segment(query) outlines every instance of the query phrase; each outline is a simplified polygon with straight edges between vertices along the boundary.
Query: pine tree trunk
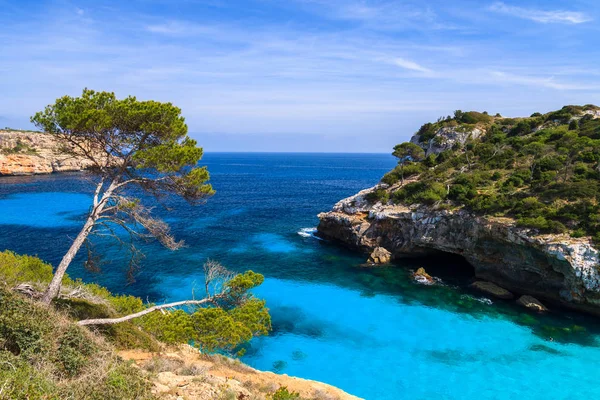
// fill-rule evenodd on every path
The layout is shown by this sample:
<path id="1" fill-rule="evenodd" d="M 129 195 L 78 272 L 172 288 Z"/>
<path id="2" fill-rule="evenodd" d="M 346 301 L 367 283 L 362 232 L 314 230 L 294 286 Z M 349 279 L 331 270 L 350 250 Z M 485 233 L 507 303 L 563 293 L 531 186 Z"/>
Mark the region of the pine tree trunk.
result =
<path id="1" fill-rule="evenodd" d="M 59 293 L 62 281 L 67 269 L 75 256 L 85 241 L 92 229 L 97 217 L 89 216 L 84 226 L 73 242 L 66 254 L 63 257 L 56 271 L 55 272 L 52 280 L 45 292 L 42 298 L 42 303 L 46 304 L 50 304 L 51 302 Z"/>
<path id="2" fill-rule="evenodd" d="M 99 182 L 94 195 L 94 207 L 82 229 L 75 239 L 67 252 L 63 257 L 52 279 L 41 300 L 45 304 L 50 304 L 54 298 L 56 298 L 59 293 L 62 281 L 67 269 L 90 233 L 93 227 L 106 205 L 106 200 L 110 197 L 117 186 L 118 179 L 114 179 L 99 201 L 98 197 L 103 185 L 104 179 Z"/>

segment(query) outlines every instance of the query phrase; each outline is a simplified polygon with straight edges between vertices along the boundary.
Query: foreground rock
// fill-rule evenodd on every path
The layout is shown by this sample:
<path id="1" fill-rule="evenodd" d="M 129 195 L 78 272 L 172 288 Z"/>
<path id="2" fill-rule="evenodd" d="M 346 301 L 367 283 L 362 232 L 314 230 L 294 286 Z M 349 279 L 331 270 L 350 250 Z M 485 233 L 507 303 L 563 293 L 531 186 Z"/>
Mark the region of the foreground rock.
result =
<path id="1" fill-rule="evenodd" d="M 517 300 L 517 304 L 518 304 L 526 308 L 535 312 L 547 312 L 548 310 L 540 301 L 533 297 L 528 295 L 523 295 Z"/>
<path id="2" fill-rule="evenodd" d="M 391 254 L 389 251 L 382 247 L 376 247 L 372 252 L 370 255 L 369 259 L 366 261 L 370 264 L 389 264 L 391 261 Z"/>
<path id="3" fill-rule="evenodd" d="M 377 247 L 385 247 L 395 259 L 410 256 L 437 254 L 445 252 L 461 255 L 474 267 L 476 277 L 496 284 L 513 292 L 530 294 L 542 300 L 563 305 L 577 310 L 600 315 L 600 263 L 599 252 L 587 238 L 572 238 L 567 235 L 539 235 L 535 231 L 517 227 L 515 221 L 508 218 L 484 217 L 475 215 L 463 209 L 449 210 L 438 210 L 433 207 L 410 208 L 402 205 L 371 204 L 364 198 L 368 193 L 387 185 L 379 185 L 337 203 L 332 211 L 320 214 L 319 233 L 323 237 L 338 241 L 349 247 L 361 250 L 369 254 Z"/>
<path id="4" fill-rule="evenodd" d="M 469 286 L 474 289 L 500 299 L 510 300 L 514 298 L 513 294 L 507 290 L 493 283 L 484 281 L 476 281 Z"/>
<path id="5" fill-rule="evenodd" d="M 197 400 L 228 399 L 266 399 L 280 387 L 285 386 L 291 392 L 299 393 L 302 398 L 337 400 L 359 400 L 359 398 L 346 393 L 338 388 L 319 382 L 272 373 L 259 371 L 245 365 L 236 360 L 217 355 L 213 356 L 202 355 L 192 347 L 184 345 L 177 349 L 161 353 L 152 353 L 140 350 L 123 351 L 118 354 L 124 359 L 133 361 L 142 369 L 149 373 L 154 385 L 154 392 L 159 398 L 170 399 L 193 399 Z"/>
<path id="6" fill-rule="evenodd" d="M 86 159 L 69 156 L 60 151 L 61 145 L 55 138 L 48 134 L 33 132 L 0 131 L 0 175 L 22 175 L 45 174 L 56 172 L 79 171 L 86 169 L 92 166 L 92 162 Z"/>
<path id="7" fill-rule="evenodd" d="M 435 282 L 434 278 L 429 275 L 425 270 L 424 268 L 420 267 L 413 274 L 413 279 L 418 283 L 426 285 L 431 285 L 435 283 Z"/>

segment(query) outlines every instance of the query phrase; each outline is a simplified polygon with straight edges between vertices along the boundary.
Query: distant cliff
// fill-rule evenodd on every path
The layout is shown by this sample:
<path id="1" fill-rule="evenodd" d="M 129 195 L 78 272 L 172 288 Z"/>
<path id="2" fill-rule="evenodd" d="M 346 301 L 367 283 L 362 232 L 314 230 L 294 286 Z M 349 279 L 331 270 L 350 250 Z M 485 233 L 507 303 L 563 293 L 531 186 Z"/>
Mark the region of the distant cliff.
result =
<path id="1" fill-rule="evenodd" d="M 394 154 L 399 160 L 399 166 L 384 176 L 381 183 L 337 203 L 332 211 L 320 214 L 319 234 L 368 253 L 378 253 L 369 260 L 382 260 L 444 252 L 462 255 L 474 268 L 476 278 L 492 282 L 521 295 L 533 295 L 543 300 L 600 316 L 600 156 L 600 107 L 589 106 L 570 106 L 544 115 L 537 113 L 525 118 L 507 118 L 482 113 L 457 111 L 454 116 L 423 125 L 410 141 L 395 147 Z"/>
<path id="2" fill-rule="evenodd" d="M 61 145 L 55 138 L 48 134 L 36 132 L 28 132 L 4 130 L 0 130 L 0 175 L 21 175 L 46 174 L 55 172 L 80 171 L 90 167 L 92 163 L 88 160 L 67 155 L 60 151 Z"/>

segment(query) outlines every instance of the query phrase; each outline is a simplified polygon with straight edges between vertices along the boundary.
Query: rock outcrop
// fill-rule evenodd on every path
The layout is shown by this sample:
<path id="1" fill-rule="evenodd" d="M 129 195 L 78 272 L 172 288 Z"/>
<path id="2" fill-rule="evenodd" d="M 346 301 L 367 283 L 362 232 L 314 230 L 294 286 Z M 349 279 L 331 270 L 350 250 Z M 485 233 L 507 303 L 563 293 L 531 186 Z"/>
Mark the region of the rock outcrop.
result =
<path id="1" fill-rule="evenodd" d="M 367 262 L 370 264 L 386 264 L 390 263 L 391 259 L 391 254 L 389 251 L 382 247 L 376 247 L 371 253 Z"/>
<path id="2" fill-rule="evenodd" d="M 402 205 L 370 204 L 365 197 L 368 193 L 387 186 L 383 184 L 364 190 L 353 196 L 338 202 L 330 212 L 319 214 L 318 234 L 370 254 L 376 247 L 383 247 L 391 252 L 393 259 L 446 252 L 462 255 L 474 268 L 476 277 L 494 283 L 515 293 L 532 295 L 538 298 L 589 313 L 600 315 L 600 283 L 599 252 L 587 238 L 573 238 L 568 235 L 538 235 L 536 231 L 517 227 L 513 219 L 478 216 L 463 209 L 449 210 L 438 210 L 433 207 L 410 208 Z"/>
<path id="3" fill-rule="evenodd" d="M 547 309 L 540 301 L 533 297 L 528 295 L 523 295 L 517 300 L 517 304 L 518 304 L 530 310 L 537 312 L 544 312 L 548 311 Z"/>
<path id="4" fill-rule="evenodd" d="M 260 399 L 271 398 L 274 391 L 281 387 L 285 387 L 292 393 L 297 393 L 304 399 L 361 400 L 337 388 L 320 382 L 256 370 L 233 359 L 218 355 L 202 355 L 192 347 L 185 345 L 180 346 L 160 353 L 152 353 L 141 350 L 127 350 L 119 352 L 121 358 L 135 362 L 142 371 L 152 372 L 149 377 L 153 384 L 153 394 L 162 399 L 195 399 L 200 400 L 223 399 Z"/>
<path id="5" fill-rule="evenodd" d="M 463 146 L 468 140 L 478 138 L 485 132 L 481 129 L 476 127 L 472 129 L 466 130 L 460 127 L 442 127 L 437 131 L 433 137 L 424 144 L 421 136 L 417 134 L 411 138 L 411 142 L 423 147 L 427 155 L 432 154 L 437 154 L 450 149 L 457 145 Z"/>
<path id="6" fill-rule="evenodd" d="M 423 267 L 419 267 L 412 275 L 414 280 L 418 283 L 426 285 L 431 285 L 435 283 L 435 282 L 434 278 L 427 273 Z"/>
<path id="7" fill-rule="evenodd" d="M 506 300 L 510 300 L 514 298 L 514 295 L 509 291 L 491 282 L 481 281 L 476 281 L 471 284 L 470 287 L 476 290 L 497 298 Z"/>
<path id="8" fill-rule="evenodd" d="M 48 134 L 33 132 L 0 131 L 0 175 L 22 175 L 47 174 L 55 172 L 80 171 L 89 168 L 93 163 L 86 159 L 66 155 L 60 151 L 61 145 L 54 137 Z"/>

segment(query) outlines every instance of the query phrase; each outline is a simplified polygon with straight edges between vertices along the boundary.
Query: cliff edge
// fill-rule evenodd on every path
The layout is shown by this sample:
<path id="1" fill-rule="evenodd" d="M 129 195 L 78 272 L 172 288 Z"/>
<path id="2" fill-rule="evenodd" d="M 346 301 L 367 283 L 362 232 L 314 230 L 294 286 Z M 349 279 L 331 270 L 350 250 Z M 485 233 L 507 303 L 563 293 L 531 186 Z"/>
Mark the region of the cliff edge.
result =
<path id="1" fill-rule="evenodd" d="M 0 175 L 22 175 L 45 174 L 56 172 L 79 171 L 89 168 L 93 164 L 89 160 L 64 154 L 60 152 L 61 144 L 51 135 L 39 132 L 28 132 L 4 130 L 0 130 Z"/>
<path id="2" fill-rule="evenodd" d="M 381 183 L 337 203 L 331 211 L 319 214 L 318 234 L 366 253 L 387 251 L 393 259 L 446 252 L 461 255 L 473 266 L 476 278 L 492 282 L 518 294 L 531 295 L 548 302 L 600 316 L 600 275 L 597 226 L 598 197 L 597 184 L 599 168 L 600 129 L 589 132 L 588 127 L 600 127 L 598 107 L 570 107 L 569 112 L 538 114 L 527 118 L 511 119 L 474 112 L 476 119 L 465 123 L 457 116 L 439 120 L 434 124 L 425 124 L 408 144 L 396 146 L 394 155 L 399 158 L 399 167 L 384 176 Z M 410 154 L 402 153 L 401 149 L 410 149 Z"/>

